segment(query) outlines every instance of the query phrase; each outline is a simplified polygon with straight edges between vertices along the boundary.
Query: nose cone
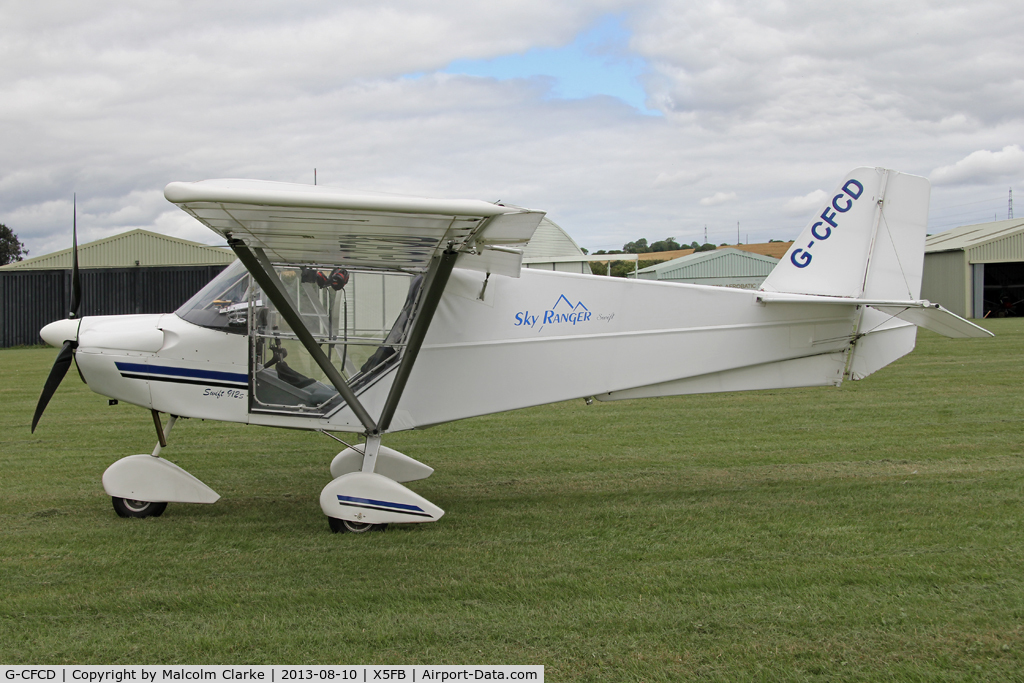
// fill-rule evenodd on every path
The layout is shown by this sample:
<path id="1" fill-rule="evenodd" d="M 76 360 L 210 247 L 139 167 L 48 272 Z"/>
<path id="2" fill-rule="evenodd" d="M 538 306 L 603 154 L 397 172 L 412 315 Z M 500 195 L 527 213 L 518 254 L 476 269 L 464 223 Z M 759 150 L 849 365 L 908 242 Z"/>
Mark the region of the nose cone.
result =
<path id="1" fill-rule="evenodd" d="M 45 342 L 50 345 L 56 347 L 61 347 L 66 340 L 73 340 L 77 341 L 80 319 L 62 319 L 53 322 L 45 326 L 40 331 L 40 335 Z"/>

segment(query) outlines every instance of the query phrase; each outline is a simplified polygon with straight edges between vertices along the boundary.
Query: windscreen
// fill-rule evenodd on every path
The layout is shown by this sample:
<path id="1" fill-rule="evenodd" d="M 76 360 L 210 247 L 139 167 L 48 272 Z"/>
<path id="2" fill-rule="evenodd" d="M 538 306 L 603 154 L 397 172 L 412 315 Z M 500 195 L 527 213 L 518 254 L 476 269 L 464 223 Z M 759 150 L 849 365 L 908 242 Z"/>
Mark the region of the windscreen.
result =
<path id="1" fill-rule="evenodd" d="M 177 310 L 176 315 L 193 324 L 237 334 L 247 334 L 248 299 L 251 282 L 250 276 L 240 261 L 236 260 Z"/>

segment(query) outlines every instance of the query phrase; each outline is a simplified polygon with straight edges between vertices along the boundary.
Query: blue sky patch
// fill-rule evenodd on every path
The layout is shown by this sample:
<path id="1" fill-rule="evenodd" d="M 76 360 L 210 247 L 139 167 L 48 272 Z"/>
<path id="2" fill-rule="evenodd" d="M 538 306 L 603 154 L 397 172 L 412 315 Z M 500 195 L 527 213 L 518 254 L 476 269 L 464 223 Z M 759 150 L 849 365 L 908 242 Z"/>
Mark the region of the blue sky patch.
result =
<path id="1" fill-rule="evenodd" d="M 578 35 L 573 42 L 563 48 L 534 48 L 523 53 L 478 60 L 465 59 L 452 62 L 443 72 L 504 80 L 516 78 L 547 77 L 553 80 L 551 98 L 579 99 L 597 95 L 613 96 L 648 115 L 662 115 L 659 111 L 646 109 L 646 94 L 639 80 L 641 75 L 647 71 L 647 62 L 629 51 L 630 32 L 623 25 L 624 15 L 607 15 L 592 28 Z"/>

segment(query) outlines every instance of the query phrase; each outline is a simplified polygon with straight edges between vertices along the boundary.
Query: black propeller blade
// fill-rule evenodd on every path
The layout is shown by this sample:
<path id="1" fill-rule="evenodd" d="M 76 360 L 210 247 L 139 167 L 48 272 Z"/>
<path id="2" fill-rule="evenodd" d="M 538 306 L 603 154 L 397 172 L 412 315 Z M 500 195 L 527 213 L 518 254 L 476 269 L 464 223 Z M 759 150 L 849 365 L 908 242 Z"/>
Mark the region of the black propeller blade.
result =
<path id="1" fill-rule="evenodd" d="M 31 429 L 33 433 L 46 407 L 68 370 L 73 360 L 74 350 L 78 345 L 77 341 L 68 340 L 63 345 L 44 385 L 33 417 Z"/>
<path id="2" fill-rule="evenodd" d="M 45 409 L 67 372 L 74 359 L 75 350 L 78 346 L 77 335 L 75 340 L 66 340 L 58 355 L 45 383 L 35 410 L 31 427 L 33 433 Z M 73 231 L 72 274 L 70 308 L 68 318 L 73 319 L 77 318 L 81 302 L 81 287 L 77 251 L 77 197 L 73 195 Z M 81 379 L 85 380 L 76 364 L 76 368 Z"/>
<path id="3" fill-rule="evenodd" d="M 69 318 L 77 318 L 81 300 L 81 288 L 77 252 L 77 219 L 76 194 L 73 199 L 73 241 L 72 264 L 71 300 L 70 305 Z"/>

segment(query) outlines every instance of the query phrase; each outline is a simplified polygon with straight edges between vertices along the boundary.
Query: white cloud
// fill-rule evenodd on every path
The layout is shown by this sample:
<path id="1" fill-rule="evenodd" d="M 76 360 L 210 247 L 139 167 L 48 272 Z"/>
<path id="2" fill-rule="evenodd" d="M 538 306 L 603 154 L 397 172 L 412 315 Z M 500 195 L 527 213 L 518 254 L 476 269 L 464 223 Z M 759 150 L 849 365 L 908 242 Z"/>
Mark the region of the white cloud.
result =
<path id="1" fill-rule="evenodd" d="M 818 189 L 803 196 L 793 197 L 784 204 L 783 209 L 788 216 L 802 216 L 814 210 L 824 202 L 827 196 L 824 190 Z"/>
<path id="2" fill-rule="evenodd" d="M 717 192 L 713 195 L 702 198 L 699 202 L 701 206 L 711 207 L 726 203 L 737 199 L 737 194 L 734 192 L 724 193 L 726 192 Z"/>
<path id="3" fill-rule="evenodd" d="M 654 185 L 693 185 L 712 176 L 712 172 L 708 170 L 694 171 L 683 170 L 670 173 L 666 172 L 662 172 L 658 174 L 654 181 Z"/>
<path id="4" fill-rule="evenodd" d="M 1000 180 L 1014 177 L 1024 172 L 1024 152 L 1018 144 L 1004 147 L 1001 151 L 978 150 L 951 165 L 942 166 L 933 170 L 930 175 L 931 182 L 937 185 L 993 183 Z"/>
<path id="5" fill-rule="evenodd" d="M 702 241 L 705 222 L 714 243 L 734 239 L 737 220 L 751 240 L 791 237 L 801 228 L 790 219 L 812 188 L 830 186 L 856 165 L 882 165 L 921 175 L 934 168 L 937 207 L 973 201 L 974 182 L 997 182 L 1002 196 L 1016 141 L 1024 140 L 1024 80 L 1017 74 L 1024 57 L 1024 16 L 1010 4 L 992 1 L 943 6 L 869 0 L 856 6 L 787 2 L 678 3 L 667 0 L 599 0 L 572 4 L 522 0 L 496 4 L 462 0 L 335 5 L 303 0 L 284 5 L 232 2 L 127 6 L 82 0 L 63 3 L 0 4 L 0 132 L 4 153 L 0 174 L 0 221 L 11 227 L 36 255 L 68 246 L 71 193 L 78 192 L 82 235 L 93 239 L 124 228 L 145 227 L 181 236 L 206 234 L 185 215 L 160 198 L 167 181 L 239 176 L 310 183 L 315 166 L 322 184 L 425 195 L 502 199 L 546 210 L 585 247 L 613 248 L 642 237 Z M 624 13 L 629 48 L 651 68 L 643 80 L 650 105 L 664 108 L 666 117 L 644 116 L 613 98 L 558 99 L 543 82 L 524 78 L 504 81 L 437 74 L 455 59 L 481 59 L 567 45 L 608 13 Z M 969 150 L 992 150 L 988 159 L 962 156 Z M 712 194 L 709 178 L 732 192 Z M 943 172 L 963 179 L 938 185 Z"/>

